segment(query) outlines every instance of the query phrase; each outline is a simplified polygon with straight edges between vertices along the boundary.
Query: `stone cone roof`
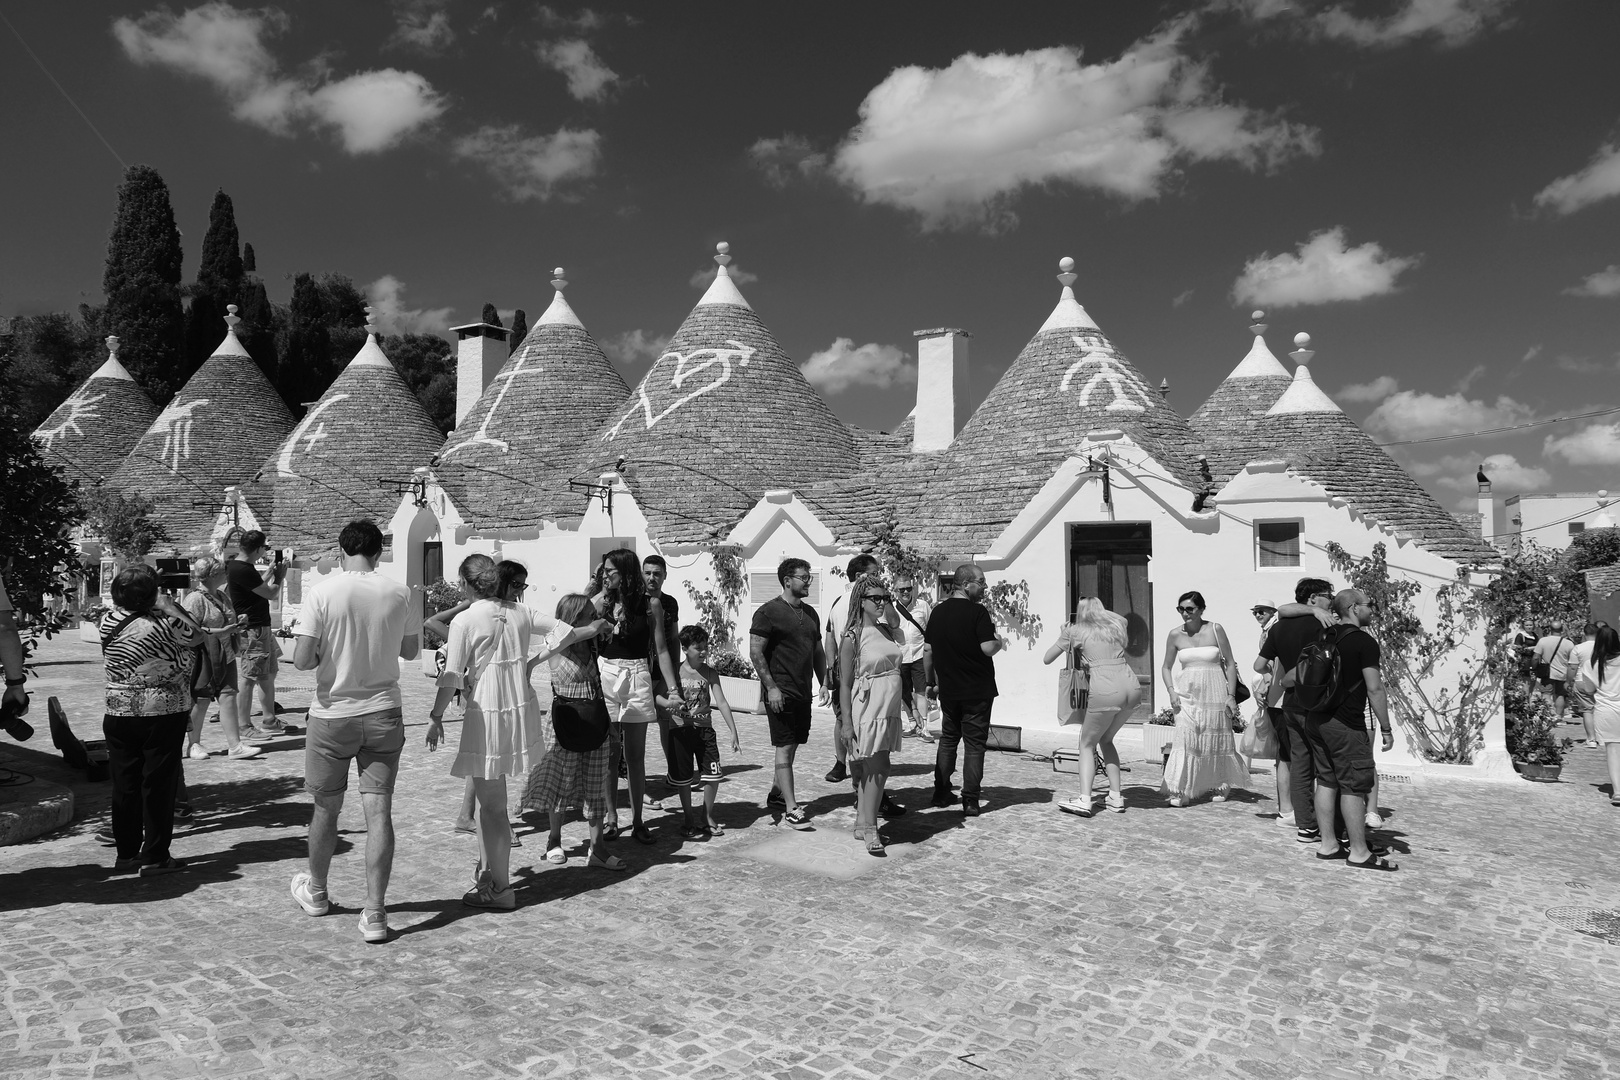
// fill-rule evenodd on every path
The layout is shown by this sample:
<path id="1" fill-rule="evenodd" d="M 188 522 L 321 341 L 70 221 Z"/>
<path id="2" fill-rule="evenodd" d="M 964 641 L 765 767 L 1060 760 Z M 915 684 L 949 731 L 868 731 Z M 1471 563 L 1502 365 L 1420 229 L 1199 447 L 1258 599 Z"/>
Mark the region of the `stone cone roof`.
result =
<path id="1" fill-rule="evenodd" d="M 219 347 L 165 407 L 108 481 L 118 488 L 151 499 L 173 545 L 183 550 L 207 548 L 226 486 L 239 485 L 255 474 L 266 453 L 283 441 L 294 427 L 294 418 L 231 329 Z"/>
<path id="2" fill-rule="evenodd" d="M 1289 372 L 1268 347 L 1263 336 L 1267 327 L 1258 321 L 1251 328 L 1255 335 L 1250 351 L 1189 419 L 1190 426 L 1203 444 L 1216 485 L 1224 484 L 1250 461 L 1267 456 L 1268 447 L 1259 433 L 1260 422 L 1267 412 L 1282 396 L 1292 382 Z"/>
<path id="3" fill-rule="evenodd" d="M 715 280 L 624 406 L 607 422 L 579 460 L 578 475 L 594 477 L 595 470 L 624 455 L 635 467 L 628 482 L 658 541 L 704 542 L 722 535 L 771 488 L 803 488 L 825 479 L 854 473 L 859 466 L 855 441 L 848 426 L 838 419 L 744 299 L 722 264 Z"/>
<path id="4" fill-rule="evenodd" d="M 443 440 L 438 428 L 380 348 L 373 332 L 349 364 L 264 464 L 246 494 L 275 546 L 293 548 L 299 557 L 338 557 L 338 532 L 352 519 L 371 518 L 386 532 L 401 499 L 393 481 L 408 481 L 414 468 L 428 465 Z"/>
<path id="5" fill-rule="evenodd" d="M 117 338 L 108 338 L 109 356 L 105 363 L 82 384 L 32 433 L 41 456 L 48 464 L 61 468 L 67 478 L 89 486 L 113 474 L 159 415 L 159 410 L 116 357 Z"/>
<path id="6" fill-rule="evenodd" d="M 609 416 L 630 394 L 629 387 L 565 300 L 560 284 L 553 300 L 491 382 L 460 426 L 452 433 L 435 459 L 435 476 L 469 523 L 488 529 L 534 526 L 543 520 L 578 513 L 578 493 L 570 493 L 566 481 L 571 464 Z"/>
<path id="7" fill-rule="evenodd" d="M 1295 471 L 1349 505 L 1356 513 L 1399 533 L 1404 533 L 1433 554 L 1462 563 L 1492 563 L 1500 560 L 1500 553 L 1446 510 L 1315 384 L 1306 365 L 1301 363 L 1290 386 L 1255 427 L 1256 437 L 1266 449 L 1251 460 L 1282 459 Z"/>

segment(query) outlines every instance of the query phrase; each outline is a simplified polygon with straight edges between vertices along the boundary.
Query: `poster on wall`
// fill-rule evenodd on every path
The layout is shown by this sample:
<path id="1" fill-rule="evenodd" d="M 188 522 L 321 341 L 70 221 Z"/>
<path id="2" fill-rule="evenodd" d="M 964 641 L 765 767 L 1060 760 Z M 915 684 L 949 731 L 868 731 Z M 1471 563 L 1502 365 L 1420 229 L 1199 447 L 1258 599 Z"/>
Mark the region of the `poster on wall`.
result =
<path id="1" fill-rule="evenodd" d="M 99 593 L 102 598 L 110 597 L 112 583 L 116 573 L 115 563 L 109 559 L 101 561 L 100 568 L 100 582 Z"/>

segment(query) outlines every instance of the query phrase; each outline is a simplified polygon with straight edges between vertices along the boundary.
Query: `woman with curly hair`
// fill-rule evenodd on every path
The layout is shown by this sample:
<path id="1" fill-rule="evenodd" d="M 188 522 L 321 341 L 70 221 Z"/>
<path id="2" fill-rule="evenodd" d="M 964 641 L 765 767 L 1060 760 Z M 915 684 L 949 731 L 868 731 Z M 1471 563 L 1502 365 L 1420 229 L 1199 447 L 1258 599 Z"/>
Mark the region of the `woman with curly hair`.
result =
<path id="1" fill-rule="evenodd" d="M 632 550 L 619 548 L 606 553 L 593 581 L 591 600 L 597 617 L 609 620 L 611 627 L 599 640 L 597 660 L 604 699 L 614 731 L 621 737 L 622 749 L 609 760 L 606 777 L 607 811 L 602 834 L 608 841 L 618 836 L 617 806 L 619 753 L 625 758 L 632 809 L 632 835 L 643 844 L 654 843 L 652 833 L 642 821 L 647 726 L 657 721 L 651 665 L 658 664 L 665 685 L 678 694 L 680 683 L 671 658 L 661 597 L 647 594 L 640 561 Z"/>
<path id="2" fill-rule="evenodd" d="M 1044 663 L 1049 664 L 1072 649 L 1080 652 L 1075 666 L 1089 668 L 1089 696 L 1079 734 L 1079 794 L 1057 804 L 1060 810 L 1085 818 L 1093 815 L 1096 755 L 1103 759 L 1109 789 L 1104 805 L 1112 812 L 1123 813 L 1126 807 L 1121 785 L 1120 757 L 1112 740 L 1141 701 L 1143 688 L 1125 656 L 1129 636 L 1126 618 L 1108 610 L 1098 598 L 1090 597 L 1080 600 L 1074 622 L 1064 627 L 1057 641 L 1045 652 Z"/>

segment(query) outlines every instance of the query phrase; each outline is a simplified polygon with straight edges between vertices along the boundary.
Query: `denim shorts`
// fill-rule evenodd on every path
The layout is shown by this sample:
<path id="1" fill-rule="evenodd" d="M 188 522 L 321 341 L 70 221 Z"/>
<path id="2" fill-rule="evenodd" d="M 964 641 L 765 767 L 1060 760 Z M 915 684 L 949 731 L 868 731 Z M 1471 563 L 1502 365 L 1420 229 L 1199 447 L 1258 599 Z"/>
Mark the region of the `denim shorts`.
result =
<path id="1" fill-rule="evenodd" d="M 405 739 L 402 710 L 395 708 L 349 717 L 333 718 L 309 717 L 305 740 L 305 789 L 315 795 L 336 795 L 346 792 L 350 760 L 357 762 L 360 777 L 358 786 L 361 794 L 392 794 Z"/>

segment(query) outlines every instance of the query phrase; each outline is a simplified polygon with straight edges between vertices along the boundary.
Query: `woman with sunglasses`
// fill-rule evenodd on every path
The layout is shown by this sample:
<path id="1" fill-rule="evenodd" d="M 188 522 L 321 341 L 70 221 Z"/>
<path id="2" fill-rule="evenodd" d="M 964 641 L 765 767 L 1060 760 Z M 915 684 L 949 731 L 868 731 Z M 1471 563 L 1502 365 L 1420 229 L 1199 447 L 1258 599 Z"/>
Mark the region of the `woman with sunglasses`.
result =
<path id="1" fill-rule="evenodd" d="M 856 839 L 865 841 L 869 853 L 882 855 L 883 842 L 879 832 L 878 815 L 890 766 L 890 753 L 902 746 L 900 665 L 903 654 L 903 635 L 892 626 L 892 597 L 878 576 L 862 575 L 852 583 L 848 604 L 848 617 L 839 645 L 839 688 L 841 707 L 838 737 L 847 750 L 846 758 L 857 787 Z"/>
<path id="2" fill-rule="evenodd" d="M 1237 671 L 1227 634 L 1219 624 L 1204 621 L 1205 600 L 1198 591 L 1185 592 L 1178 598 L 1177 609 L 1184 623 L 1167 636 L 1162 675 L 1168 686 L 1176 720 L 1170 756 L 1165 768 L 1164 786 L 1172 806 L 1181 807 L 1207 791 L 1215 791 L 1214 801 L 1225 801 L 1231 787 L 1247 783 L 1247 768 L 1236 750 L 1232 727 L 1237 714 Z"/>

